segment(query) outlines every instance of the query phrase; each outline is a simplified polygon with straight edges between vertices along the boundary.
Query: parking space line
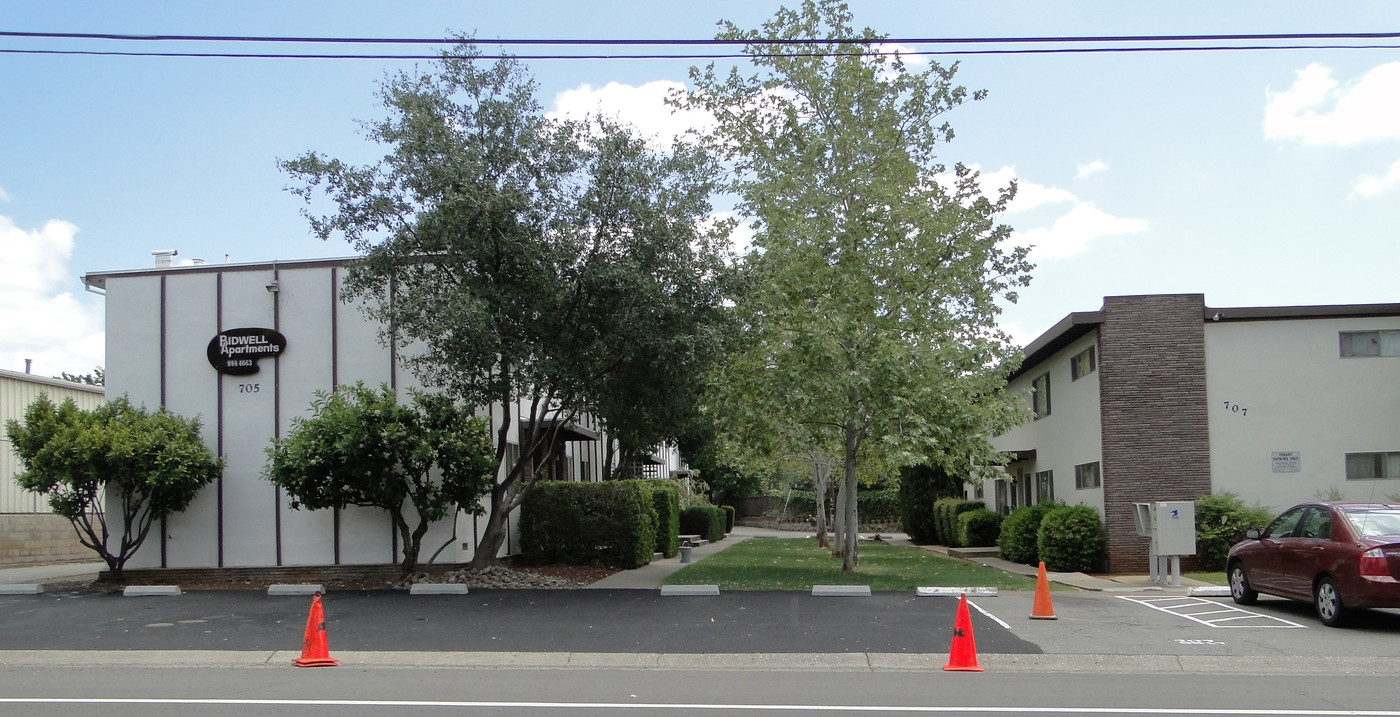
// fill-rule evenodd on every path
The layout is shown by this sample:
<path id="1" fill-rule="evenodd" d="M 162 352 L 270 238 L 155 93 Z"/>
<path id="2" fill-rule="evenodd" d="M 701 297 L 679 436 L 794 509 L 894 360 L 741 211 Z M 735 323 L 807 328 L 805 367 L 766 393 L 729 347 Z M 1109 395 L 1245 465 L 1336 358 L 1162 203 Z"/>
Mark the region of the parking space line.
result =
<path id="1" fill-rule="evenodd" d="M 1198 598 L 1158 597 L 1141 597 L 1120 595 L 1119 598 L 1140 604 L 1156 610 L 1188 619 L 1213 628 L 1246 628 L 1273 629 L 1306 628 L 1306 626 L 1276 617 L 1246 610 L 1236 607 Z M 1206 615 L 1228 615 L 1224 617 L 1204 619 Z M 1253 621 L 1249 624 L 1227 624 L 1245 620 Z M 1213 608 L 1208 610 L 1193 612 L 1192 608 Z"/>

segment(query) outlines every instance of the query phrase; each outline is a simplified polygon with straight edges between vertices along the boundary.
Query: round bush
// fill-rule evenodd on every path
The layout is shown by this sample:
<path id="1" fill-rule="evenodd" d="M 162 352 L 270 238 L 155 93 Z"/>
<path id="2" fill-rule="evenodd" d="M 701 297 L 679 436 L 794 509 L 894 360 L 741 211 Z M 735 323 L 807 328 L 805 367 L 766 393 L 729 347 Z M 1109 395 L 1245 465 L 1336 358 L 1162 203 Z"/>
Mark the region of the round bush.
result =
<path id="1" fill-rule="evenodd" d="M 1041 521 L 1046 513 L 1061 504 L 1057 503 L 1042 503 L 1032 506 L 1025 506 L 1014 510 L 1002 521 L 997 542 L 1002 559 L 1014 562 L 1031 565 L 1037 564 L 1040 558 L 1037 537 Z"/>
<path id="2" fill-rule="evenodd" d="M 1069 506 L 1058 506 L 1045 514 L 1037 533 L 1037 542 L 1040 560 L 1045 562 L 1047 569 L 1060 572 L 1073 571 L 1096 571 L 1102 565 L 1104 537 L 1104 527 L 1101 517 L 1093 507 L 1081 505 Z"/>
<path id="3" fill-rule="evenodd" d="M 1246 531 L 1252 528 L 1262 531 L 1273 517 L 1273 511 L 1259 506 L 1247 506 L 1235 493 L 1218 494 L 1199 497 L 1195 504 L 1197 551 L 1202 568 L 1210 570 L 1224 570 L 1227 553 L 1234 544 L 1244 539 Z"/>
<path id="4" fill-rule="evenodd" d="M 967 547 L 979 547 L 995 545 L 999 536 L 1003 516 L 995 511 L 984 509 L 978 509 L 958 515 L 961 541 Z"/>

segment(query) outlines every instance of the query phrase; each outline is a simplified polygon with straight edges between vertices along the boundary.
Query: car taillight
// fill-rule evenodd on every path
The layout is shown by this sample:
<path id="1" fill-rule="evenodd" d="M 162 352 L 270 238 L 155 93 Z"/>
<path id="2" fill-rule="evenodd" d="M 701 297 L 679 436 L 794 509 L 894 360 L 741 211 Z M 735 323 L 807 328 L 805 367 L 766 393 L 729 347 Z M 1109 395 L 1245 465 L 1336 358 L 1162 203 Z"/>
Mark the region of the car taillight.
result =
<path id="1" fill-rule="evenodd" d="M 1390 577 L 1390 573 L 1385 556 L 1381 548 L 1373 548 L 1361 554 L 1359 560 L 1359 571 L 1362 576 Z"/>

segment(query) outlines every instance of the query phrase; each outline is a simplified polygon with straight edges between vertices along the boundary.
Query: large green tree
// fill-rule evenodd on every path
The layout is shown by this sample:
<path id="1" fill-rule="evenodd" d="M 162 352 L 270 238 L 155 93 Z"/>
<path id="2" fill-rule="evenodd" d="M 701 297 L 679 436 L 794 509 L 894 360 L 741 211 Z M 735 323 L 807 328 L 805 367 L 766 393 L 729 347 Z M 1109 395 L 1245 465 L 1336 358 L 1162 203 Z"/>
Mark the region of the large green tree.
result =
<path id="1" fill-rule="evenodd" d="M 309 416 L 295 418 L 290 433 L 270 446 L 266 476 L 290 496 L 292 508 L 325 509 L 356 505 L 387 510 L 402 542 L 402 574 L 409 575 L 416 569 L 422 541 L 430 526 L 460 509 L 480 513 L 479 500 L 489 489 L 496 464 L 486 420 L 472 415 L 472 410 L 441 394 L 414 393 L 411 405 L 399 403 L 396 391 L 385 386 L 376 392 L 359 383 L 316 396 Z"/>
<path id="2" fill-rule="evenodd" d="M 943 115 L 983 93 L 971 94 L 953 82 L 956 68 L 932 64 L 917 73 L 896 56 L 884 54 L 883 37 L 868 29 L 856 30 L 845 2 L 807 0 L 797 9 L 783 9 L 756 31 L 724 23 L 720 39 L 742 41 L 758 72 L 718 74 L 713 67 L 692 69 L 693 91 L 680 103 L 712 112 L 718 122 L 713 146 L 734 164 L 741 212 L 755 226 L 754 251 L 748 256 L 749 288 L 736 308 L 749 337 L 714 380 L 717 407 L 740 422 L 793 421 L 811 434 L 811 445 L 839 445 L 845 494 L 843 568 L 854 571 L 858 563 L 856 489 L 859 460 L 873 458 L 893 466 L 934 461 L 962 475 L 998 460 L 985 439 L 1018 420 L 1017 403 L 1002 391 L 1019 353 L 995 323 L 1000 299 L 1015 301 L 1015 289 L 1029 280 L 1025 249 L 1006 246 L 1011 230 L 995 222 L 1014 190 L 985 197 L 974 170 L 940 163 L 937 150 L 954 135 Z"/>
<path id="3" fill-rule="evenodd" d="M 347 277 L 347 292 L 367 301 L 391 342 L 415 344 L 409 365 L 425 384 L 443 389 L 471 405 L 496 405 L 495 454 L 500 470 L 492 488 L 488 519 L 473 565 L 492 564 L 505 538 L 509 513 L 518 507 L 544 465 L 562 448 L 563 428 L 586 412 L 600 416 L 634 444 L 666 435 L 674 410 L 651 411 L 655 401 L 688 384 L 707 358 L 722 304 L 726 224 L 707 221 L 717 168 L 706 154 L 686 145 L 657 151 L 628 129 L 601 119 L 578 122 L 547 118 L 536 97 L 536 86 L 520 63 L 508 59 L 485 65 L 472 45 L 464 42 L 427 74 L 391 76 L 381 87 L 388 118 L 365 125 L 368 138 L 388 148 L 383 160 L 360 168 L 312 153 L 282 164 L 303 185 L 294 190 L 312 202 L 323 190 L 336 206 L 329 215 L 310 214 L 313 231 L 323 238 L 342 234 L 364 255 Z"/>
<path id="4" fill-rule="evenodd" d="M 71 521 L 82 544 L 96 552 L 106 562 L 113 578 L 120 581 L 124 566 L 161 518 L 184 510 L 202 488 L 220 475 L 222 464 L 201 440 L 199 420 L 183 418 L 162 409 L 154 412 L 133 405 L 123 396 L 89 411 L 80 410 L 70 398 L 57 405 L 42 394 L 26 408 L 22 422 L 7 420 L 6 431 L 24 470 L 15 478 L 21 487 L 47 496 L 55 513 Z"/>

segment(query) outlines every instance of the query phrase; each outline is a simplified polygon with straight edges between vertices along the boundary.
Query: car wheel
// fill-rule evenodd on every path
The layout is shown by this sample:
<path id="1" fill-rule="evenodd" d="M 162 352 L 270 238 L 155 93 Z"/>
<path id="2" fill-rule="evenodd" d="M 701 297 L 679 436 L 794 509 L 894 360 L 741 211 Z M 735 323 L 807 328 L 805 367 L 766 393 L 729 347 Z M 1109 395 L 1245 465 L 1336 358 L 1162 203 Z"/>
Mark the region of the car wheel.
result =
<path id="1" fill-rule="evenodd" d="M 1256 602 L 1259 594 L 1250 585 L 1242 564 L 1237 561 L 1231 565 L 1228 573 L 1231 596 L 1235 603 L 1243 605 L 1251 605 Z"/>
<path id="2" fill-rule="evenodd" d="M 1314 590 L 1314 604 L 1316 612 L 1323 624 L 1330 627 L 1340 626 L 1344 622 L 1346 615 L 1346 610 L 1335 582 L 1330 577 L 1323 577 L 1317 583 Z"/>

